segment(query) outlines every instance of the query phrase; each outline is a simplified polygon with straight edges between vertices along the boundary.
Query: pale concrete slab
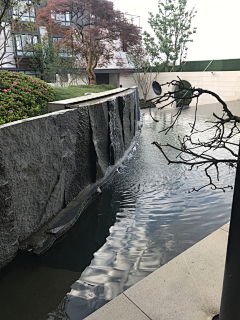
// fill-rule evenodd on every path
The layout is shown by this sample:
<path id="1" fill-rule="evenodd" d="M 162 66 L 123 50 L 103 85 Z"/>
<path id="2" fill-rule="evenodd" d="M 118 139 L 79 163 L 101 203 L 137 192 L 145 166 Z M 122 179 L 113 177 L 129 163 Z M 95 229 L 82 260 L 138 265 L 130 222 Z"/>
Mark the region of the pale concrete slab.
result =
<path id="1" fill-rule="evenodd" d="M 223 230 L 220 229 L 215 232 L 187 250 L 171 261 L 126 291 L 125 294 L 128 297 L 153 320 L 157 319 L 166 320 L 185 320 L 189 319 L 194 320 L 210 320 L 215 315 L 219 313 L 225 258 L 228 234 Z"/>
<path id="2" fill-rule="evenodd" d="M 227 232 L 229 232 L 230 222 L 227 223 L 221 227 L 221 229 Z"/>
<path id="3" fill-rule="evenodd" d="M 136 308 L 149 319 L 154 320 L 211 320 L 213 316 L 219 313 L 224 269 L 228 235 L 229 223 L 222 227 L 175 258 L 129 289 L 119 296 L 126 303 L 122 305 L 118 304 L 115 299 L 85 319 L 87 320 L 102 319 L 100 320 L 131 319 L 136 320 L 141 319 L 137 314 L 133 313 Z M 121 312 L 127 313 L 126 307 L 134 318 L 128 318 L 123 315 L 121 319 L 112 316 Z M 127 303 L 123 296 L 129 299 Z"/>
<path id="4" fill-rule="evenodd" d="M 110 320 L 147 320 L 151 319 L 147 316 L 137 307 L 123 294 L 121 294 L 113 300 L 111 301 L 103 307 L 86 318 L 84 319 L 89 320 L 101 320 L 105 319 Z"/>
<path id="5" fill-rule="evenodd" d="M 201 242 L 198 243 L 182 254 L 185 259 L 186 264 L 189 269 L 194 282 L 199 293 L 202 299 L 201 307 L 211 319 L 215 315 L 219 313 L 221 298 L 226 252 L 228 236 L 227 232 L 221 229 L 219 229 L 211 235 Z M 209 319 L 207 317 L 202 319 Z"/>
<path id="6" fill-rule="evenodd" d="M 126 88 L 119 88 L 115 89 L 102 92 L 97 93 L 93 93 L 90 95 L 83 96 L 74 98 L 66 99 L 57 101 L 57 102 L 60 106 L 61 104 L 63 105 L 76 103 L 90 100 L 94 98 L 97 98 L 106 96 L 119 93 L 126 90 Z M 55 100 L 54 102 L 50 102 L 47 104 L 52 105 L 56 103 L 56 101 Z"/>

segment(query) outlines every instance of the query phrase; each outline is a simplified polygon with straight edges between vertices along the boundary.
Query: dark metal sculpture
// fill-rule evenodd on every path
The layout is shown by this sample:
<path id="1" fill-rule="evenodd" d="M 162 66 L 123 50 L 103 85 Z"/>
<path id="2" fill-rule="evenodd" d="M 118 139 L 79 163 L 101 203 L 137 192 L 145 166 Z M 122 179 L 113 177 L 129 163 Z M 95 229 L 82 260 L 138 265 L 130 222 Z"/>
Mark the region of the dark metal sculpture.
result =
<path id="1" fill-rule="evenodd" d="M 161 95 L 162 91 L 162 89 L 159 83 L 155 81 L 152 83 L 152 86 L 153 90 L 156 95 Z"/>

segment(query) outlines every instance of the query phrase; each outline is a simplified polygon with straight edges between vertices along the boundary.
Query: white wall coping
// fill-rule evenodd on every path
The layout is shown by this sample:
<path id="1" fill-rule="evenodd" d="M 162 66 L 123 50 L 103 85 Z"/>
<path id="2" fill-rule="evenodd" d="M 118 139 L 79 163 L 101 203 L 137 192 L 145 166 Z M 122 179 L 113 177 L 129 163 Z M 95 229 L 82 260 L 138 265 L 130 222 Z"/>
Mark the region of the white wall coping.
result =
<path id="1" fill-rule="evenodd" d="M 118 88 L 116 89 L 110 90 L 98 93 L 93 93 L 90 95 L 83 96 L 74 98 L 67 99 L 51 102 L 47 103 L 50 105 L 57 103 L 58 104 L 62 104 L 66 105 L 67 104 L 71 104 L 85 101 L 91 99 L 97 98 L 105 96 L 110 95 L 121 92 L 126 90 L 126 88 Z M 90 93 L 91 89 L 91 87 L 89 90 Z"/>
<path id="2" fill-rule="evenodd" d="M 101 98 L 102 98 L 115 95 L 116 94 L 126 91 L 130 89 L 135 89 L 136 91 L 136 86 L 132 86 L 132 87 L 119 88 L 102 92 L 98 93 L 93 93 L 89 95 L 77 97 L 75 98 L 61 100 L 57 101 L 49 102 L 47 106 L 48 113 L 53 112 L 59 110 L 63 110 L 68 105 L 79 103 L 88 102 Z M 91 91 L 91 89 L 88 90 Z"/>

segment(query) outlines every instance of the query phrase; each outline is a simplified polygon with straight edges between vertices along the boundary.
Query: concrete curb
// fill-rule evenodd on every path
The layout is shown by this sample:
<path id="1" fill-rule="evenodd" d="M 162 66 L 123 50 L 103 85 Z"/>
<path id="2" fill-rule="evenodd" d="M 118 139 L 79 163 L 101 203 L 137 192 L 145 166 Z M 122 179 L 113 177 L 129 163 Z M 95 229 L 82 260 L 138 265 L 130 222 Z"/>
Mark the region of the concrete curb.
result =
<path id="1" fill-rule="evenodd" d="M 224 269 L 228 235 L 229 223 L 228 223 L 199 242 L 139 282 L 130 288 L 113 300 L 86 318 L 84 320 L 137 320 L 141 319 L 162 320 L 211 320 L 215 315 L 219 313 L 222 287 Z"/>

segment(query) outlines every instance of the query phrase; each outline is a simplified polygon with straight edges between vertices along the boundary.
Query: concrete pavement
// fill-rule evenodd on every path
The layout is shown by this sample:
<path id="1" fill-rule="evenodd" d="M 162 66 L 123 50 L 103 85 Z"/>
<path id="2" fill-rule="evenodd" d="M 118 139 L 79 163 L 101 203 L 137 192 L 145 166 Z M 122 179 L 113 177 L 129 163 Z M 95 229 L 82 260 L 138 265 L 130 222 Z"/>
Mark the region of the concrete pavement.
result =
<path id="1" fill-rule="evenodd" d="M 229 223 L 228 223 L 202 240 L 154 272 L 130 288 L 98 310 L 84 320 L 175 320 L 211 320 L 213 316 L 219 313 L 224 269 L 228 235 Z"/>

